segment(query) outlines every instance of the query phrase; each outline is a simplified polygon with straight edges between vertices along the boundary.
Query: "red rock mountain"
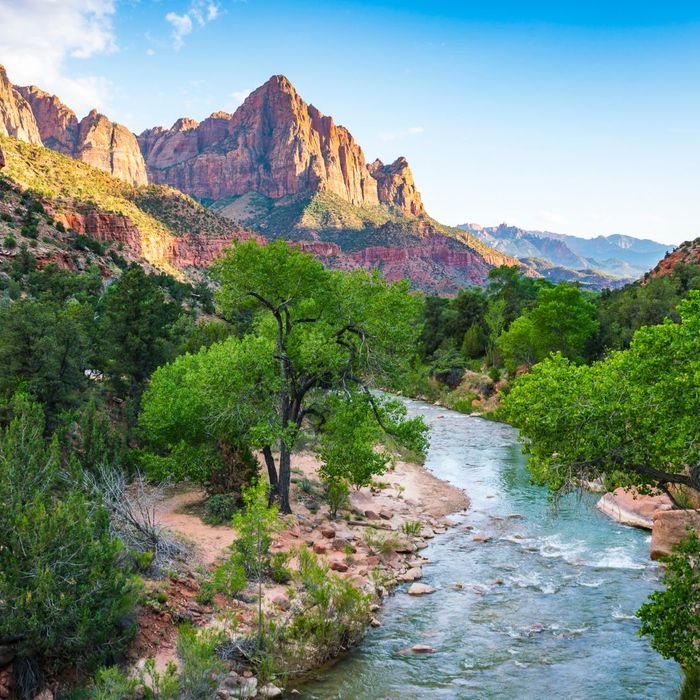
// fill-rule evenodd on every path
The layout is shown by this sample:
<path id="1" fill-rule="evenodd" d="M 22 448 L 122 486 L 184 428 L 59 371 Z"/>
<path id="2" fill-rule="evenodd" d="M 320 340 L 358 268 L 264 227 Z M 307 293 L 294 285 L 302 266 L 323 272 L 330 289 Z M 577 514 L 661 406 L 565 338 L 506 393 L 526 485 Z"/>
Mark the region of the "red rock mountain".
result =
<path id="1" fill-rule="evenodd" d="M 368 168 L 363 151 L 346 128 L 336 125 L 332 117 L 323 115 L 317 108 L 304 102 L 285 76 L 274 76 L 250 95 L 233 115 L 219 111 L 200 123 L 190 119 L 180 119 L 169 129 L 158 127 L 144 132 L 138 137 L 151 181 L 173 186 L 199 199 L 217 200 L 229 196 L 255 192 L 273 198 L 322 191 L 329 192 L 355 206 L 366 207 L 382 203 L 405 215 L 418 216 L 425 213 L 408 164 L 403 157 L 388 167 L 377 161 Z"/>
<path id="2" fill-rule="evenodd" d="M 135 137 L 126 127 L 112 122 L 94 110 L 79 122 L 74 112 L 53 96 L 34 86 L 16 87 L 9 82 L 4 68 L 0 65 L 0 133 L 34 144 L 39 144 L 86 162 L 136 186 L 148 184 L 145 164 Z"/>
<path id="3" fill-rule="evenodd" d="M 38 128 L 31 108 L 18 89 L 10 83 L 4 67 L 0 65 L 0 134 L 10 136 L 29 143 L 38 144 L 42 143 Z"/>

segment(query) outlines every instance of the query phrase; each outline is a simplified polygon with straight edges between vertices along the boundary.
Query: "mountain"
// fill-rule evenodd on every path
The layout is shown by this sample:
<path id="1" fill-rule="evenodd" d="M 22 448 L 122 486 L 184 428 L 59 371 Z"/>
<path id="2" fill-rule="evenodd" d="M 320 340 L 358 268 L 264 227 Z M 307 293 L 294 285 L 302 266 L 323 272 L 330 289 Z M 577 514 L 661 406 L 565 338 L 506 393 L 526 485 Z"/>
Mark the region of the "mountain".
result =
<path id="1" fill-rule="evenodd" d="M 92 165 L 134 185 L 144 185 L 148 183 L 145 163 L 136 138 L 125 126 L 111 122 L 107 117 L 93 110 L 79 122 L 74 112 L 64 105 L 59 99 L 34 86 L 18 87 L 11 84 L 4 69 L 0 65 L 0 134 L 7 135 L 29 143 L 43 145 Z"/>
<path id="2" fill-rule="evenodd" d="M 14 258 L 21 247 L 26 245 L 41 267 L 52 262 L 66 269 L 83 269 L 91 262 L 98 264 L 106 278 L 113 275 L 124 260 L 167 271 L 181 277 L 184 272 L 195 277 L 215 259 L 234 240 L 251 238 L 256 235 L 233 222 L 216 215 L 183 193 L 165 186 L 135 187 L 99 169 L 44 147 L 0 135 L 0 259 Z M 26 210 L 31 202 L 41 205 L 36 216 Z M 27 225 L 29 219 L 37 221 L 37 229 Z M 15 242 L 8 245 L 8 237 Z"/>
<path id="3" fill-rule="evenodd" d="M 417 216 L 425 214 L 407 162 L 402 158 L 387 167 L 377 160 L 370 168 L 366 163 L 363 151 L 346 128 L 335 124 L 332 117 L 323 115 L 317 108 L 304 102 L 287 78 L 277 74 L 249 95 L 235 113 L 216 112 L 200 123 L 186 118 L 179 119 L 169 130 L 159 127 L 145 131 L 138 138 L 151 181 L 171 185 L 199 199 L 212 201 L 253 192 L 275 199 L 300 193 L 322 191 L 329 192 L 357 207 L 371 207 L 384 204 L 403 214 Z"/>
<path id="4" fill-rule="evenodd" d="M 454 294 L 460 287 L 483 284 L 494 265 L 519 265 L 517 259 L 494 250 L 465 231 L 441 225 L 427 215 L 408 162 L 401 156 L 388 165 L 379 160 L 369 163 L 349 131 L 302 99 L 285 76 L 274 76 L 251 94 L 234 113 L 216 112 L 201 122 L 186 118 L 178 119 L 171 128 L 155 127 L 137 136 L 94 110 L 81 120 L 56 97 L 38 88 L 12 86 L 3 70 L 0 74 L 0 102 L 3 133 L 36 146 L 41 145 L 118 177 L 130 186 L 143 189 L 149 182 L 177 189 L 210 209 L 212 219 L 221 221 L 230 242 L 240 231 L 298 242 L 330 266 L 345 269 L 378 268 L 391 280 L 407 277 L 414 287 L 441 294 Z M 181 251 L 183 238 L 174 243 L 158 224 L 139 227 L 144 211 L 123 213 L 139 230 L 145 258 L 154 264 L 182 267 L 190 254 Z M 12 145 L 9 170 L 20 186 L 35 187 L 15 168 L 19 156 L 30 171 L 37 160 L 47 161 L 44 151 L 29 153 Z M 50 164 L 58 182 L 70 182 L 74 174 L 63 159 Z M 145 199 L 140 189 L 122 193 L 119 205 L 124 210 L 124 201 L 141 206 Z M 188 217 L 168 223 L 184 229 L 192 223 Z M 197 258 L 203 265 L 214 248 L 205 240 L 206 254 Z M 47 196 L 56 194 L 50 183 L 41 183 Z M 69 186 L 59 193 L 63 201 L 72 198 Z M 76 231 L 82 231 L 79 217 L 68 224 Z M 91 188 L 81 175 L 80 188 Z M 185 232 L 192 244 L 195 230 Z M 105 191 L 115 188 L 103 182 Z M 223 238 L 217 244 L 220 250 L 225 244 Z M 59 173 L 64 166 L 71 174 Z M 167 198 L 172 203 L 174 189 Z M 106 203 L 104 213 L 112 211 Z"/>
<path id="5" fill-rule="evenodd" d="M 700 266 L 700 237 L 693 240 L 682 243 L 674 250 L 666 255 L 647 275 L 654 276 L 665 275 L 673 273 L 679 265 L 691 265 Z"/>
<path id="6" fill-rule="evenodd" d="M 505 224 L 492 227 L 483 227 L 476 224 L 463 224 L 458 227 L 466 230 L 493 248 L 522 260 L 528 258 L 539 258 L 557 267 L 580 271 L 591 270 L 616 279 L 634 279 L 640 277 L 657 263 L 673 247 L 647 240 L 620 235 L 600 236 L 591 239 L 545 231 L 530 231 Z"/>

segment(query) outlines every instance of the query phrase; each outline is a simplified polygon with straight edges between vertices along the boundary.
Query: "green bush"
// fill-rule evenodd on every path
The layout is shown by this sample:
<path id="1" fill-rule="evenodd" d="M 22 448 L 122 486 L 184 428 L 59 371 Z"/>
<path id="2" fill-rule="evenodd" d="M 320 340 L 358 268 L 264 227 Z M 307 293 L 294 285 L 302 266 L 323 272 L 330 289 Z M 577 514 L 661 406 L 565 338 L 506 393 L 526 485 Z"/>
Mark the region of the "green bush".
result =
<path id="1" fill-rule="evenodd" d="M 177 640 L 177 652 L 181 662 L 180 681 L 181 693 L 179 697 L 185 700 L 208 700 L 214 696 L 214 692 L 225 672 L 225 667 L 222 659 L 217 656 L 216 650 L 225 640 L 225 633 L 221 630 L 212 628 L 197 630 L 189 626 L 184 626 L 180 628 Z"/>
<path id="2" fill-rule="evenodd" d="M 2 212 L 1 214 L 0 212 L 0 220 L 1 220 L 8 223 L 12 223 L 14 219 L 13 219 L 12 215 L 6 212 Z"/>
<path id="3" fill-rule="evenodd" d="M 0 436 L 0 491 L 3 495 L 3 506 L 0 510 L 0 600 L 4 603 L 0 623 L 0 638 L 17 638 L 16 649 L 18 661 L 14 667 L 59 669 L 69 667 L 88 668 L 114 658 L 124 650 L 134 631 L 132 614 L 136 596 L 136 584 L 120 567 L 121 545 L 111 538 L 107 513 L 101 505 L 90 502 L 66 482 L 57 439 L 47 445 L 43 439 L 44 417 L 40 407 L 21 395 L 12 402 L 13 419 Z M 24 687 L 25 694 L 37 689 Z"/>
<path id="4" fill-rule="evenodd" d="M 4 242 L 5 247 L 9 249 L 13 249 L 17 246 L 17 241 L 14 236 L 10 235 L 9 235 L 5 237 Z"/>
<path id="5" fill-rule="evenodd" d="M 21 229 L 21 234 L 26 237 L 32 239 L 36 239 L 38 234 L 38 230 L 36 224 L 30 224 L 24 225 Z"/>
<path id="6" fill-rule="evenodd" d="M 325 498 L 329 508 L 329 512 L 331 519 L 335 519 L 339 510 L 347 507 L 349 500 L 349 488 L 345 479 L 335 478 L 326 483 Z"/>
<path id="7" fill-rule="evenodd" d="M 89 251 L 99 256 L 103 256 L 105 253 L 104 245 L 99 241 L 83 234 L 77 234 L 72 244 L 73 248 L 78 250 Z"/>
<path id="8" fill-rule="evenodd" d="M 237 500 L 236 497 L 230 494 L 216 494 L 209 497 L 206 502 L 206 514 L 204 519 L 208 524 L 218 525 L 224 523 L 229 523 L 236 509 Z"/>
<path id="9" fill-rule="evenodd" d="M 674 553 L 665 560 L 665 570 L 663 582 L 667 588 L 651 594 L 647 602 L 636 612 L 642 623 L 639 631 L 639 635 L 650 635 L 652 647 L 665 658 L 673 658 L 684 670 L 695 671 L 700 667 L 700 605 L 698 601 L 698 592 L 700 588 L 700 539 L 695 531 L 689 530 L 688 537 L 674 548 Z"/>

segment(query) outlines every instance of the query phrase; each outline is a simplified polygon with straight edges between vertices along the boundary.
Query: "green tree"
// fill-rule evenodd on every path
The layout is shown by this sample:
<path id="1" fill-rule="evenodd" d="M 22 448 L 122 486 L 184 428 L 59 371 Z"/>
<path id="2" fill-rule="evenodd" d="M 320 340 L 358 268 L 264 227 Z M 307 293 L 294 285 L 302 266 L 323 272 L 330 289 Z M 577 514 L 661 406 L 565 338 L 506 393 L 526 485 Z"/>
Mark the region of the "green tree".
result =
<path id="1" fill-rule="evenodd" d="M 523 364 L 529 367 L 536 362 L 540 361 L 553 352 L 559 352 L 573 361 L 580 362 L 585 358 L 588 344 L 597 331 L 598 325 L 595 319 L 596 307 L 587 300 L 583 292 L 574 286 L 563 283 L 554 287 L 542 289 L 536 305 L 514 321 L 506 331 L 498 339 L 497 346 L 504 359 L 506 367 L 509 371 L 514 371 L 518 366 Z"/>
<path id="2" fill-rule="evenodd" d="M 670 323 L 638 329 L 628 350 L 613 352 L 609 357 L 590 366 L 578 366 L 559 354 L 535 365 L 531 373 L 520 378 L 504 402 L 504 414 L 521 432 L 535 478 L 556 490 L 564 490 L 601 477 L 605 477 L 608 487 L 635 485 L 644 491 L 657 487 L 667 491 L 670 483 L 700 490 L 700 313 L 700 291 L 694 291 L 678 307 L 681 323 Z"/>
<path id="3" fill-rule="evenodd" d="M 464 334 L 462 341 L 462 351 L 464 355 L 470 358 L 477 358 L 483 356 L 485 349 L 485 340 L 483 332 L 480 326 L 474 323 L 467 330 Z"/>
<path id="4" fill-rule="evenodd" d="M 278 394 L 280 381 L 274 356 L 274 343 L 263 336 L 249 335 L 242 339 L 230 337 L 194 354 L 181 355 L 171 363 L 156 370 L 142 400 L 143 409 L 139 419 L 140 425 L 151 444 L 163 457 L 148 457 L 149 471 L 155 478 L 188 478 L 207 485 L 212 492 L 232 491 L 240 494 L 242 488 L 257 473 L 257 464 L 250 454 L 250 447 L 264 450 L 267 457 L 272 458 L 270 446 L 278 434 L 278 419 L 275 404 L 269 398 Z M 270 474 L 271 487 L 276 488 L 276 472 L 273 468 Z"/>
<path id="5" fill-rule="evenodd" d="M 358 271 L 349 274 L 326 270 L 314 257 L 280 240 L 262 247 L 252 240 L 237 245 L 215 265 L 213 273 L 222 286 L 217 298 L 227 315 L 246 310 L 254 314 L 254 332 L 270 342 L 268 356 L 277 364 L 278 390 L 270 402 L 276 413 L 276 429 L 270 435 L 279 439 L 279 499 L 282 512 L 290 512 L 289 495 L 291 456 L 304 421 L 317 415 L 319 399 L 334 391 L 364 391 L 372 404 L 375 400 L 367 389 L 369 381 L 382 382 L 396 376 L 406 365 L 417 338 L 420 300 L 410 294 L 406 282 L 389 284 L 377 274 Z"/>
<path id="6" fill-rule="evenodd" d="M 44 404 L 49 424 L 54 424 L 60 414 L 67 409 L 77 407 L 87 384 L 84 369 L 87 363 L 88 345 L 86 328 L 89 322 L 88 309 L 73 299 L 62 303 L 56 303 L 31 299 L 22 299 L 0 309 L 0 394 L 6 403 L 17 390 L 24 390 Z"/>
<path id="7" fill-rule="evenodd" d="M 666 558 L 663 579 L 665 589 L 651 594 L 647 602 L 638 610 L 637 615 L 641 619 L 640 635 L 650 635 L 652 647 L 665 658 L 672 658 L 687 672 L 700 670 L 700 540 L 697 533 L 691 530 L 687 538 L 674 548 L 674 553 Z"/>
<path id="8" fill-rule="evenodd" d="M 124 396 L 138 398 L 146 381 L 157 367 L 175 356 L 176 350 L 170 340 L 170 329 L 181 313 L 180 305 L 168 301 L 155 280 L 146 274 L 140 266 L 134 266 L 125 272 L 120 279 L 109 287 L 99 306 L 99 355 L 100 365 L 107 375 L 116 391 Z"/>
<path id="9" fill-rule="evenodd" d="M 26 397 L 17 396 L 12 405 L 14 417 L 0 435 L 0 491 L 3 495 L 3 506 L 0 510 L 0 641 L 9 640 L 16 650 L 15 666 L 24 686 L 21 690 L 30 697 L 41 677 L 40 668 L 89 667 L 112 659 L 124 649 L 134 629 L 126 623 L 135 601 L 135 587 L 119 566 L 120 544 L 110 537 L 107 513 L 99 504 L 91 503 L 66 480 L 57 439 L 47 445 L 43 439 L 44 419 L 41 409 Z"/>

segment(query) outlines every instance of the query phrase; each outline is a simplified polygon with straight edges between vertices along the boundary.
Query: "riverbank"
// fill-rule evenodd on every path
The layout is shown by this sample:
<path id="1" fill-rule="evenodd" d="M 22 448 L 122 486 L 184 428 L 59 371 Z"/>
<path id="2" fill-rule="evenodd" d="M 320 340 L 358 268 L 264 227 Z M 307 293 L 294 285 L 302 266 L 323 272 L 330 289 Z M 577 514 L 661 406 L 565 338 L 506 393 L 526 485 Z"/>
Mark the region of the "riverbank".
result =
<path id="1" fill-rule="evenodd" d="M 280 518 L 283 526 L 273 537 L 271 549 L 272 554 L 283 553 L 288 557 L 287 565 L 293 572 L 299 569 L 299 547 L 305 547 L 315 554 L 329 573 L 347 581 L 372 599 L 366 620 L 373 628 L 380 625 L 380 607 L 394 587 L 402 583 L 419 581 L 423 575 L 423 567 L 431 563 L 420 554 L 429 541 L 452 526 L 446 516 L 468 509 L 470 500 L 462 490 L 436 477 L 420 465 L 402 461 L 368 487 L 351 491 L 347 508 L 334 520 L 329 517 L 328 506 L 323 502 L 317 474 L 319 463 L 313 455 L 306 453 L 294 457 L 291 496 L 293 515 Z M 139 619 L 140 632 L 130 650 L 130 665 L 141 667 L 147 658 L 154 658 L 160 672 L 171 662 L 178 664 L 176 642 L 178 622 L 188 621 L 199 628 L 215 627 L 229 629 L 232 615 L 235 619 L 235 637 L 242 639 L 255 633 L 258 613 L 257 587 L 251 586 L 232 600 L 216 594 L 210 601 L 201 594 L 212 569 L 227 557 L 229 547 L 237 535 L 231 527 L 207 525 L 199 516 L 206 494 L 196 489 L 179 487 L 170 491 L 157 507 L 158 520 L 189 547 L 186 563 L 166 579 L 147 582 L 151 603 L 142 607 Z M 284 585 L 267 582 L 261 587 L 265 621 L 281 628 L 299 613 L 299 602 L 303 597 L 302 584 L 294 577 Z M 311 673 L 317 666 L 329 664 L 327 656 L 310 652 L 302 662 L 294 660 L 294 676 Z M 359 642 L 362 632 L 348 630 L 348 647 Z M 231 686 L 220 687 L 219 697 L 228 697 Z M 292 689 L 294 684 L 278 681 Z"/>

